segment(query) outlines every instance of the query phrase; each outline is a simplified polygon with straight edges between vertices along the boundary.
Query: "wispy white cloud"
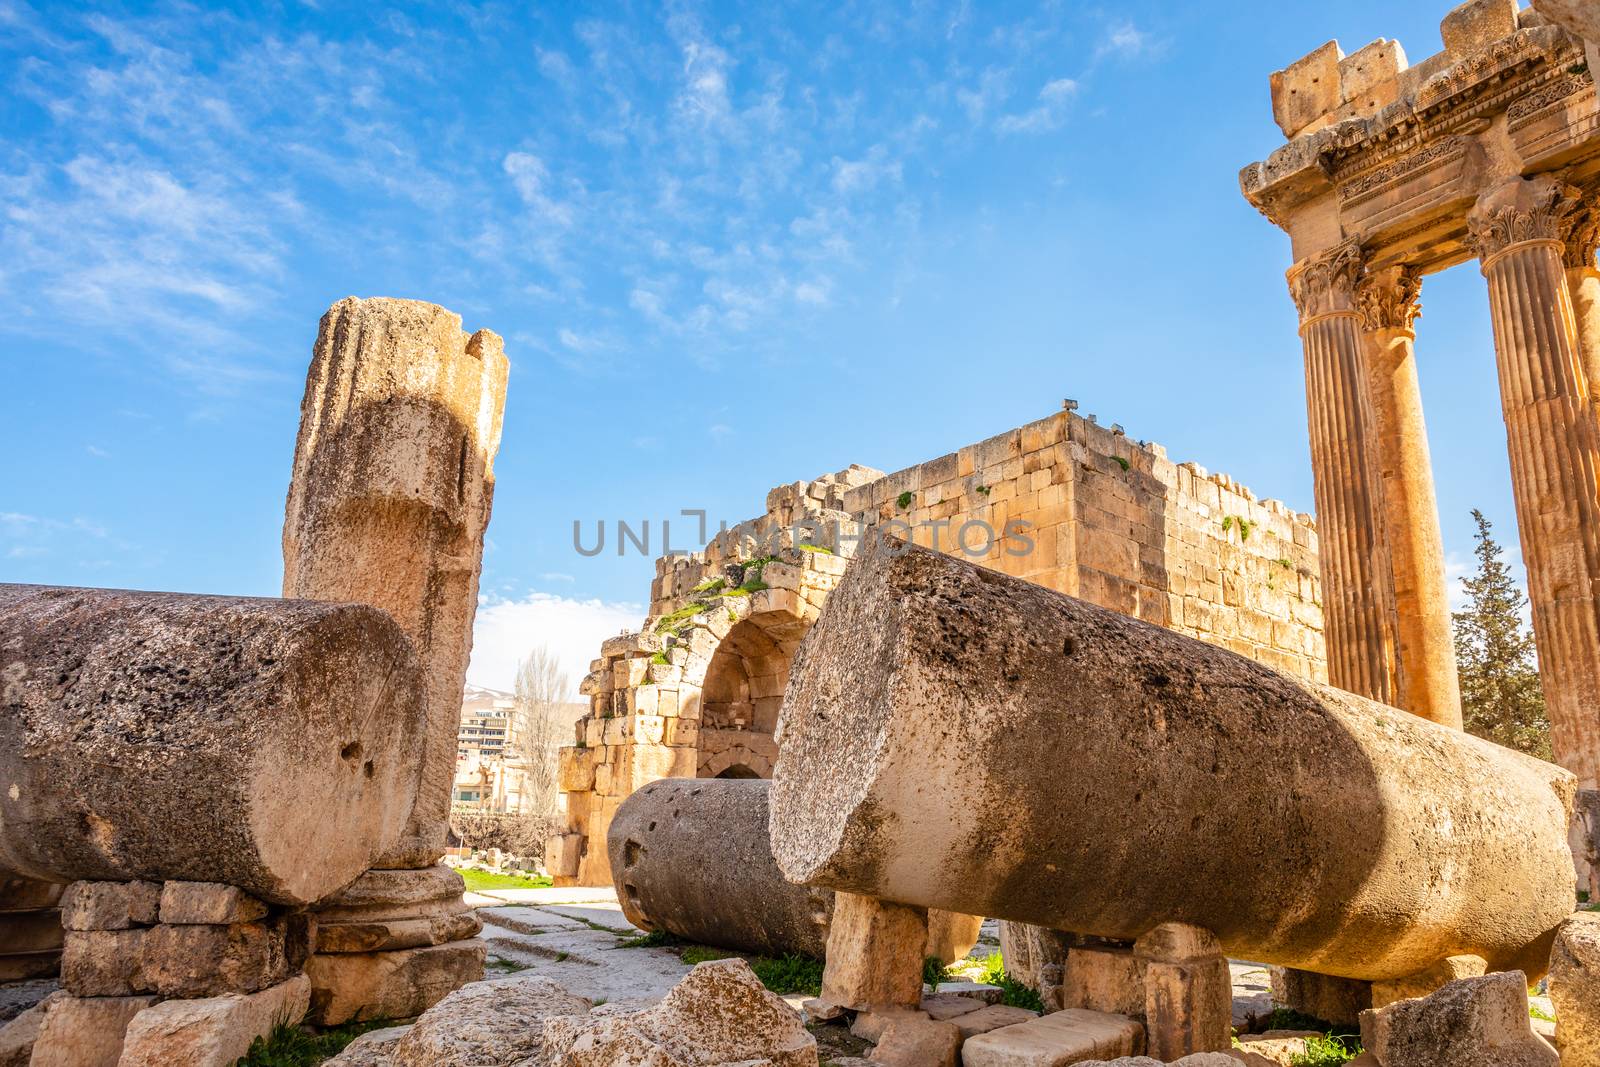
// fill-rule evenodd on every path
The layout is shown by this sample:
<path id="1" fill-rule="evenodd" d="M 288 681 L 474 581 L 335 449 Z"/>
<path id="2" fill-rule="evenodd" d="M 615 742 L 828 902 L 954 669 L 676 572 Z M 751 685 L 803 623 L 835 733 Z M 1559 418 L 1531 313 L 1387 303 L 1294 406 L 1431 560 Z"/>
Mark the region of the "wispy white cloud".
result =
<path id="1" fill-rule="evenodd" d="M 516 599 L 481 597 L 474 624 L 473 647 L 466 678 L 472 684 L 508 691 L 513 687 L 517 665 L 535 648 L 546 645 L 558 659 L 573 686 L 569 699 L 579 699 L 576 689 L 592 659 L 597 658 L 601 641 L 624 631 L 635 630 L 644 622 L 644 605 L 565 597 L 536 591 Z"/>
<path id="2" fill-rule="evenodd" d="M 1078 93 L 1079 84 L 1076 80 L 1062 77 L 1049 81 L 1039 90 L 1036 106 L 1023 113 L 1003 115 L 996 124 L 997 131 L 1007 134 L 1046 132 L 1058 128 L 1063 120 L 1067 106 Z"/>

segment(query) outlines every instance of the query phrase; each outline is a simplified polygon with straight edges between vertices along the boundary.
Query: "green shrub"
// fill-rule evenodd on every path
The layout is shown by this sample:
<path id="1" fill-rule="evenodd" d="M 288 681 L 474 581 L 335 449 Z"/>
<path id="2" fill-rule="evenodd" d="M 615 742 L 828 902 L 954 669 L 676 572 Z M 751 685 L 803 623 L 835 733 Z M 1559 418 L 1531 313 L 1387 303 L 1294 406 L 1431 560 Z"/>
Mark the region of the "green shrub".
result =
<path id="1" fill-rule="evenodd" d="M 898 496 L 896 502 L 899 510 L 904 511 L 909 509 L 912 505 L 914 501 L 914 494 L 909 491 L 905 491 Z"/>
<path id="2" fill-rule="evenodd" d="M 1125 472 L 1129 470 L 1131 466 L 1129 460 L 1121 456 L 1112 456 L 1111 458 L 1120 465 L 1123 471 Z"/>
<path id="3" fill-rule="evenodd" d="M 765 986 L 771 991 L 778 994 L 803 994 L 814 996 L 820 995 L 823 966 L 822 961 L 790 953 L 781 958 L 755 957 L 750 961 L 752 969 Z"/>
<path id="4" fill-rule="evenodd" d="M 1002 954 L 996 952 L 986 958 L 979 978 L 982 982 L 1000 987 L 1002 991 L 1002 1003 L 1035 1011 L 1043 1012 L 1042 1001 L 1037 991 L 1015 979 L 1005 972 Z"/>
<path id="5" fill-rule="evenodd" d="M 257 1037 L 236 1067 L 312 1067 L 337 1054 L 363 1033 L 391 1025 L 389 1020 L 351 1024 L 317 1033 L 281 1022 L 265 1037 Z"/>

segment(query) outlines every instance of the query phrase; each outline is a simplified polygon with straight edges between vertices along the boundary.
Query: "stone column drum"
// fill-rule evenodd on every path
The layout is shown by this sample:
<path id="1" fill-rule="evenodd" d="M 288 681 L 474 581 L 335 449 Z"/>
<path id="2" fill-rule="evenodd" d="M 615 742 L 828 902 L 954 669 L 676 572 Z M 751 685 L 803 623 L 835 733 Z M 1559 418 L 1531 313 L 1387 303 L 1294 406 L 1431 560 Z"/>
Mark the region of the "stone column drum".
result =
<path id="1" fill-rule="evenodd" d="M 1420 314 L 1421 276 L 1408 268 L 1396 267 L 1362 274 L 1356 292 L 1362 325 L 1363 362 L 1372 417 L 1372 452 L 1379 476 L 1381 512 L 1393 580 L 1397 677 L 1393 704 L 1431 721 L 1460 729 L 1462 722 L 1461 700 L 1453 640 L 1443 548 L 1414 349 L 1414 321 Z"/>
<path id="2" fill-rule="evenodd" d="M 332 933 L 307 968 L 314 982 L 312 1018 L 328 1024 L 385 1014 L 415 1015 L 456 986 L 481 974 L 482 945 L 465 940 L 479 927 L 457 898 L 453 920 L 440 920 L 439 880 L 460 878 L 431 869 L 443 852 L 451 800 L 459 717 L 481 566 L 482 545 L 493 496 L 493 462 L 500 439 L 508 365 L 499 337 L 487 330 L 464 334 L 459 317 L 433 304 L 407 300 L 346 298 L 323 317 L 308 376 L 283 533 L 285 594 L 374 604 L 389 611 L 414 639 L 428 679 L 428 725 L 412 757 L 420 780 L 405 839 L 347 892 L 324 902 L 332 915 L 362 918 L 360 931 L 344 938 Z M 374 899 L 388 893 L 391 908 Z"/>
<path id="3" fill-rule="evenodd" d="M 1374 424 L 1362 359 L 1361 324 L 1355 301 L 1355 284 L 1363 263 L 1358 243 L 1348 242 L 1290 269 L 1288 283 L 1301 315 L 1310 438 L 1319 533 L 1329 678 L 1338 687 L 1385 703 L 1395 699 L 1396 646 L 1393 584 L 1382 522 L 1380 480 L 1374 456 Z"/>
<path id="4" fill-rule="evenodd" d="M 770 780 L 672 778 L 650 783 L 626 798 L 610 825 L 607 848 L 619 900 L 629 921 L 639 928 L 664 931 L 694 942 L 774 956 L 794 953 L 823 958 L 835 899 L 832 890 L 798 885 L 784 878 L 771 854 L 768 823 Z M 929 915 L 928 938 L 916 961 L 935 956 L 948 964 L 964 957 L 977 941 L 981 918 L 937 912 Z"/>
<path id="5" fill-rule="evenodd" d="M 1600 784 L 1600 539 L 1600 429 L 1595 423 L 1563 257 L 1562 220 L 1578 207 L 1571 190 L 1548 178 L 1514 179 L 1481 197 L 1469 220 L 1489 288 L 1513 486 L 1543 684 L 1557 761 L 1575 773 L 1585 789 Z"/>
<path id="6" fill-rule="evenodd" d="M 1228 955 L 1368 981 L 1409 976 L 1450 955 L 1476 953 L 1496 968 L 1544 972 L 1555 930 L 1571 910 L 1572 872 L 1566 837 L 1575 783 L 1562 769 L 1331 687 L 1297 680 L 1224 650 L 951 557 L 885 542 L 859 556 L 798 651 L 785 701 L 770 813 L 773 854 L 788 879 L 891 900 L 1131 941 L 1170 921 L 1210 930 Z"/>
<path id="7" fill-rule="evenodd" d="M 417 786 L 410 755 L 423 729 L 424 697 L 420 667 L 407 636 L 383 612 L 361 605 L 0 584 L 0 869 L 54 882 L 151 879 L 225 882 L 275 904 L 308 905 L 349 882 L 399 839 Z"/>

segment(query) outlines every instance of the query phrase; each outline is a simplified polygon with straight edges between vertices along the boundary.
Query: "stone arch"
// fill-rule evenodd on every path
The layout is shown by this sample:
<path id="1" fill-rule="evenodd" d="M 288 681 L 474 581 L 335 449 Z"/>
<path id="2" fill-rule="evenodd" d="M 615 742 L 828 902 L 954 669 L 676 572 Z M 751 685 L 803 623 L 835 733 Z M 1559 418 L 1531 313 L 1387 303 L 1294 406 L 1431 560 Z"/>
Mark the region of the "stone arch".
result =
<path id="1" fill-rule="evenodd" d="M 793 611 L 780 609 L 753 612 L 733 625 L 718 643 L 709 660 L 701 686 L 698 777 L 772 777 L 778 749 L 773 737 L 794 654 L 809 624 Z"/>

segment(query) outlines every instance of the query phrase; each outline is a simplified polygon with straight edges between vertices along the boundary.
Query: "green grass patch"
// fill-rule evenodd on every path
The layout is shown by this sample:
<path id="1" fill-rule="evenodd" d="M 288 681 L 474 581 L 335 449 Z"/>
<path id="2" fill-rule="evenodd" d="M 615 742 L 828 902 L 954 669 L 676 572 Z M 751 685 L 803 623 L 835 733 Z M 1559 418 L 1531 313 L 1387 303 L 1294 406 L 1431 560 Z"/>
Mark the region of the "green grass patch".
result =
<path id="1" fill-rule="evenodd" d="M 236 1067 L 312 1067 L 337 1054 L 358 1037 L 369 1031 L 393 1025 L 389 1020 L 353 1024 L 317 1033 L 283 1023 L 278 1024 L 267 1036 L 256 1038 L 243 1058 L 237 1062 Z"/>
<path id="2" fill-rule="evenodd" d="M 1341 1067 L 1361 1053 L 1359 1042 L 1347 1044 L 1347 1040 L 1330 1035 L 1322 1037 L 1309 1037 L 1305 1039 L 1306 1052 L 1290 1057 L 1290 1067 Z"/>
<path id="3" fill-rule="evenodd" d="M 518 963 L 501 957 L 491 956 L 485 959 L 485 970 L 503 973 L 511 973 L 527 969 L 527 965 Z"/>
<path id="4" fill-rule="evenodd" d="M 1555 1017 L 1547 1012 L 1537 1004 L 1530 1001 L 1529 1008 L 1529 1014 L 1530 1018 L 1537 1019 L 1549 1022 L 1555 1022 Z"/>
<path id="5" fill-rule="evenodd" d="M 1333 1029 L 1332 1025 L 1326 1020 L 1297 1011 L 1292 1008 L 1274 1008 L 1260 1024 L 1263 1030 L 1295 1030 L 1328 1033 Z"/>
<path id="6" fill-rule="evenodd" d="M 914 494 L 908 490 L 899 494 L 896 501 L 898 509 L 902 511 L 908 510 L 912 505 L 914 501 Z"/>
<path id="7" fill-rule="evenodd" d="M 688 945 L 683 948 L 679 955 L 682 962 L 688 965 L 692 966 L 705 962 L 738 957 L 740 953 L 702 945 Z"/>
<path id="8" fill-rule="evenodd" d="M 1000 953 L 992 953 L 984 962 L 978 981 L 1000 987 L 1002 991 L 1002 1003 L 1039 1012 L 1043 1012 L 1043 1003 L 1037 991 L 1007 974 L 1004 968 L 1003 958 Z"/>
<path id="9" fill-rule="evenodd" d="M 797 546 L 801 551 L 825 554 L 830 555 L 835 555 L 833 549 L 822 545 L 806 544 L 801 544 Z"/>
<path id="10" fill-rule="evenodd" d="M 650 656 L 650 662 L 657 665 L 670 666 L 671 662 L 665 651 L 659 651 Z"/>
<path id="11" fill-rule="evenodd" d="M 542 877 L 529 878 L 521 875 L 491 872 L 468 868 L 462 868 L 457 871 L 462 875 L 468 890 L 516 889 L 547 888 L 552 886 L 553 882 L 550 878 Z"/>
<path id="12" fill-rule="evenodd" d="M 703 582 L 691 591 L 691 596 L 702 596 L 717 593 L 726 587 L 725 578 L 716 577 Z"/>
<path id="13" fill-rule="evenodd" d="M 780 958 L 755 957 L 750 960 L 752 970 L 769 990 L 778 994 L 805 994 L 811 996 L 820 995 L 823 966 L 822 961 L 799 955 L 790 954 Z"/>
<path id="14" fill-rule="evenodd" d="M 1111 458 L 1118 463 L 1124 472 L 1128 471 L 1131 466 L 1130 461 L 1124 457 L 1118 456 L 1112 456 Z"/>
<path id="15" fill-rule="evenodd" d="M 676 939 L 665 931 L 655 930 L 644 934 L 624 939 L 619 943 L 618 948 L 646 948 L 665 947 L 678 943 Z"/>
<path id="16" fill-rule="evenodd" d="M 923 966 L 923 982 L 929 986 L 933 993 L 937 993 L 938 987 L 948 977 L 946 967 L 938 957 L 930 956 L 925 958 Z"/>

